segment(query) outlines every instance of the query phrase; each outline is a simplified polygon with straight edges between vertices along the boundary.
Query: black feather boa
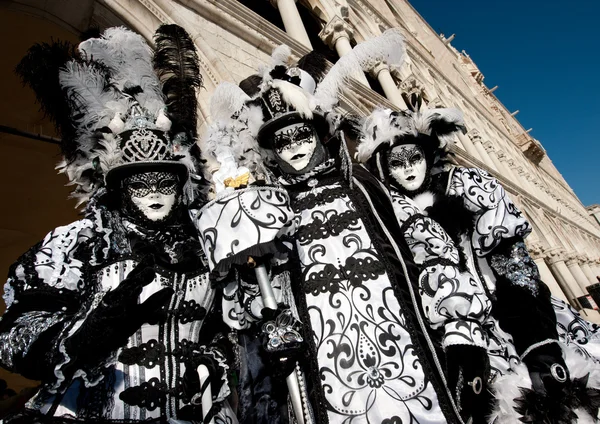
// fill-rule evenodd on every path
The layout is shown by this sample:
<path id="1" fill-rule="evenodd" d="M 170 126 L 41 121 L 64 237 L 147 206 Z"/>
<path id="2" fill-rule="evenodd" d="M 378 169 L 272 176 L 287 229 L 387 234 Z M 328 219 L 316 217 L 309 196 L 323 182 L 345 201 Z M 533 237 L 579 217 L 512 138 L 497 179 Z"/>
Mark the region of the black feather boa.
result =
<path id="1" fill-rule="evenodd" d="M 589 374 L 579 378 L 575 378 L 558 393 L 551 395 L 540 393 L 530 389 L 521 388 L 521 396 L 515 400 L 516 406 L 515 411 L 522 415 L 520 421 L 524 423 L 541 424 L 571 424 L 577 422 L 578 416 L 574 411 L 580 408 L 589 414 L 597 423 L 597 418 L 600 408 L 600 390 L 587 387 Z"/>

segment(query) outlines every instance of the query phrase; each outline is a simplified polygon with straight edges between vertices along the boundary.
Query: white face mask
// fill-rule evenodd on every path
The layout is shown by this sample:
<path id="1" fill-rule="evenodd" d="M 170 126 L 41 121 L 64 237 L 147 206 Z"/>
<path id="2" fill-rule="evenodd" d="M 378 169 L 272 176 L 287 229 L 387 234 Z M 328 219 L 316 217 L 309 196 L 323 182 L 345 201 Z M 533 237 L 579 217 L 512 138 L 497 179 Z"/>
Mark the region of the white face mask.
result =
<path id="1" fill-rule="evenodd" d="M 402 187 L 408 191 L 415 191 L 419 189 L 425 180 L 427 171 L 427 165 L 422 148 L 414 144 L 407 144 L 394 147 L 388 154 L 388 165 L 391 177 Z"/>
<path id="2" fill-rule="evenodd" d="M 134 206 L 147 218 L 152 221 L 158 221 L 167 217 L 172 210 L 178 199 L 178 187 L 179 183 L 176 175 L 168 172 L 149 172 L 132 175 L 124 180 L 124 187 Z"/>
<path id="3" fill-rule="evenodd" d="M 282 128 L 274 132 L 273 145 L 275 154 L 284 162 L 291 166 L 294 170 L 299 171 L 307 167 L 311 160 L 317 146 L 317 135 L 315 129 L 311 124 L 303 123 L 297 123 Z"/>

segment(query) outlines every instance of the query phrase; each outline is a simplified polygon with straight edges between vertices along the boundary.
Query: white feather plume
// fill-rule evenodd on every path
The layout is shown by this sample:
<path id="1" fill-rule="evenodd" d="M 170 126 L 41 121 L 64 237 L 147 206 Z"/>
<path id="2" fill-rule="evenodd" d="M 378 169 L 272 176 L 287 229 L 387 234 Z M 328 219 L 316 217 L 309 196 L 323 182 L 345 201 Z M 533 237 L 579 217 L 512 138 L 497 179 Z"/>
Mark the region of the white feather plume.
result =
<path id="1" fill-rule="evenodd" d="M 278 89 L 281 94 L 284 101 L 291 106 L 303 117 L 311 120 L 313 116 L 309 95 L 305 90 L 298 86 L 283 80 L 274 80 L 272 83 L 272 87 Z"/>
<path id="2" fill-rule="evenodd" d="M 284 44 L 282 44 L 274 49 L 271 55 L 271 66 L 272 68 L 276 66 L 282 65 L 286 65 L 292 53 L 290 47 Z"/>
<path id="3" fill-rule="evenodd" d="M 236 85 L 229 82 L 223 82 L 217 86 L 211 98 L 210 109 L 211 117 L 213 121 L 229 121 L 233 115 L 240 112 L 246 101 L 250 100 L 250 97 L 240 88 Z"/>
<path id="4" fill-rule="evenodd" d="M 366 162 L 373 154 L 382 143 L 392 143 L 395 137 L 408 134 L 418 135 L 416 130 L 410 119 L 402 115 L 395 115 L 394 120 L 402 125 L 393 125 L 391 116 L 393 112 L 391 109 L 376 108 L 365 120 L 361 132 L 362 136 L 360 142 L 357 147 L 356 157 L 359 162 Z"/>
<path id="5" fill-rule="evenodd" d="M 347 82 L 348 78 L 362 71 L 361 66 L 356 57 L 351 52 L 340 58 L 330 69 L 328 73 L 318 85 L 313 96 L 312 105 L 313 109 L 318 108 L 325 112 L 331 111 L 338 102 L 340 89 L 342 85 Z"/>
<path id="6" fill-rule="evenodd" d="M 496 402 L 492 412 L 487 421 L 496 424 L 512 424 L 519 423 L 522 416 L 515 411 L 516 404 L 515 399 L 522 397 L 521 388 L 531 388 L 531 382 L 527 368 L 522 364 L 514 367 L 514 371 L 498 377 L 493 383 L 491 388 Z"/>
<path id="7" fill-rule="evenodd" d="M 361 162 L 366 162 L 382 143 L 393 143 L 395 137 L 409 135 L 416 136 L 420 133 L 428 135 L 432 134 L 432 126 L 443 120 L 451 126 L 464 127 L 464 120 L 462 112 L 457 109 L 444 108 L 436 109 L 427 109 L 419 112 L 405 111 L 396 114 L 390 109 L 377 108 L 364 121 L 361 140 L 357 148 L 356 159 Z M 457 130 L 438 135 L 440 149 L 445 149 Z"/>
<path id="8" fill-rule="evenodd" d="M 324 111 L 330 111 L 338 102 L 339 92 L 341 87 L 347 80 L 350 77 L 364 71 L 367 72 L 371 70 L 376 63 L 381 62 L 391 65 L 400 66 L 406 58 L 406 51 L 404 39 L 398 29 L 391 29 L 386 31 L 381 35 L 358 44 L 351 52 L 341 57 L 331 69 L 318 86 L 314 95 L 313 108 L 318 107 Z"/>
<path id="9" fill-rule="evenodd" d="M 386 31 L 381 35 L 358 44 L 352 51 L 364 71 L 368 71 L 378 62 L 384 62 L 389 65 L 400 66 L 404 62 L 406 55 L 405 39 L 397 28 L 393 28 Z"/>
<path id="10" fill-rule="evenodd" d="M 92 131 L 109 124 L 113 117 L 119 113 L 126 113 L 128 106 L 128 100 L 119 98 L 118 93 L 111 88 L 107 86 L 104 74 L 96 68 L 88 64 L 69 61 L 59 73 L 59 79 L 61 86 L 65 89 L 69 101 L 73 102 L 78 113 L 73 118 L 78 127 L 82 126 Z"/>
<path id="11" fill-rule="evenodd" d="M 138 85 L 144 91 L 134 96 L 141 106 L 148 109 L 155 117 L 164 106 L 164 101 L 160 101 L 162 94 L 159 80 L 153 69 L 152 62 L 152 50 L 142 36 L 123 27 L 114 27 L 106 30 L 100 38 L 93 38 L 80 43 L 79 49 L 87 59 L 93 59 L 107 66 L 111 72 L 111 82 L 121 91 Z"/>

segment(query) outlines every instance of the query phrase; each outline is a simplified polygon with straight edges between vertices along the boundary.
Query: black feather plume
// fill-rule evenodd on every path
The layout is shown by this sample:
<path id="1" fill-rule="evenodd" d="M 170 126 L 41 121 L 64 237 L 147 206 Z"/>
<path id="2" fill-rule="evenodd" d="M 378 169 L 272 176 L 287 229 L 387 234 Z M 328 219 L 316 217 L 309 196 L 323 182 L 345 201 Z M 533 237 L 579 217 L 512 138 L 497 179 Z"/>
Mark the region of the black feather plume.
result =
<path id="1" fill-rule="evenodd" d="M 66 63 L 76 57 L 74 46 L 70 42 L 54 41 L 50 43 L 39 43 L 32 46 L 14 70 L 21 79 L 24 85 L 28 85 L 34 92 L 42 110 L 53 122 L 62 139 L 61 148 L 63 154 L 67 160 L 72 160 L 76 154 L 77 146 L 75 142 L 76 130 L 71 121 L 71 110 L 59 83 L 59 71 Z"/>
<path id="2" fill-rule="evenodd" d="M 248 96 L 253 97 L 260 92 L 260 85 L 262 82 L 262 76 L 255 74 L 248 77 L 241 81 L 238 85 Z"/>
<path id="3" fill-rule="evenodd" d="M 566 397 L 565 402 L 567 404 L 573 409 L 582 408 L 592 417 L 597 418 L 600 408 L 600 390 L 594 388 L 588 387 L 589 374 L 588 374 L 580 378 L 574 378 L 570 385 L 570 395 Z"/>
<path id="4" fill-rule="evenodd" d="M 463 131 L 464 127 L 454 122 L 447 120 L 441 115 L 437 114 L 436 119 L 432 119 L 430 125 L 432 132 L 430 133 L 440 136 L 451 134 L 458 131 Z"/>
<path id="5" fill-rule="evenodd" d="M 301 58 L 297 63 L 297 67 L 303 70 L 312 76 L 318 84 L 323 78 L 328 68 L 326 57 L 322 54 L 315 51 L 312 51 Z"/>
<path id="6" fill-rule="evenodd" d="M 200 73 L 198 56 L 193 42 L 188 33 L 178 25 L 171 24 L 160 26 L 155 34 L 156 51 L 154 57 L 154 67 L 163 86 L 162 90 L 166 98 L 167 114 L 173 125 L 171 130 L 173 134 L 184 132 L 188 135 L 189 142 L 194 142 L 196 137 L 197 111 L 197 101 L 195 89 L 202 86 L 202 79 Z"/>
<path id="7" fill-rule="evenodd" d="M 565 404 L 560 397 L 554 397 L 539 393 L 529 389 L 521 388 L 521 397 L 514 400 L 516 405 L 515 411 L 522 415 L 520 421 L 524 423 L 539 424 L 570 424 L 577 421 L 578 416 L 572 410 L 569 405 Z"/>

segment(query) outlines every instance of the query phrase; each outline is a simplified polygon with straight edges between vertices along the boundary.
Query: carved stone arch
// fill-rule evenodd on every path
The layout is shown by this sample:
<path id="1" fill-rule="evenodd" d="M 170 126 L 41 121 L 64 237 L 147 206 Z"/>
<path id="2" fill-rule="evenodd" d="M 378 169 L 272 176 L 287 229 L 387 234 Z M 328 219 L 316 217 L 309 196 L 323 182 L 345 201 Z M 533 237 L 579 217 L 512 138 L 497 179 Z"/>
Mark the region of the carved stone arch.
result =
<path id="1" fill-rule="evenodd" d="M 349 18 L 349 8 L 346 0 L 300 0 L 300 3 L 308 9 L 325 24 L 328 23 L 337 17 L 347 21 Z"/>
<path id="2" fill-rule="evenodd" d="M 559 219 L 553 217 L 549 217 L 548 220 L 550 226 L 557 235 L 558 235 L 561 242 L 567 249 L 569 251 L 573 251 L 577 250 L 574 243 L 571 240 L 569 236 L 563 229 Z"/>
<path id="3" fill-rule="evenodd" d="M 368 12 L 360 8 L 354 7 L 350 9 L 350 20 L 356 30 L 355 33 L 355 41 L 358 43 L 382 34 L 381 28 L 371 17 Z"/>
<path id="4" fill-rule="evenodd" d="M 526 201 L 522 201 L 521 211 L 527 216 L 528 222 L 533 226 L 533 232 L 537 238 L 544 248 L 550 248 L 556 245 L 552 238 L 548 236 L 548 231 L 544 227 L 542 223 L 543 219 L 543 214 L 540 214 L 538 210 L 527 202 Z"/>
<path id="5" fill-rule="evenodd" d="M 143 0 L 131 1 L 126 4 L 118 0 L 103 0 L 104 4 L 108 7 L 133 30 L 139 33 L 147 39 L 149 43 L 153 44 L 152 36 L 158 27 L 164 23 L 176 23 L 186 29 L 194 41 L 197 50 L 203 81 L 203 87 L 198 94 L 199 106 L 199 129 L 210 123 L 209 104 L 210 97 L 219 83 L 225 80 L 233 80 L 231 76 L 212 49 L 208 44 L 203 42 L 201 30 L 186 23 L 184 18 L 178 15 L 177 10 L 170 5 L 164 4 L 164 0 Z M 170 14 L 164 11 L 169 10 Z"/>
<path id="6" fill-rule="evenodd" d="M 540 230 L 537 234 L 548 242 L 547 247 L 550 248 L 561 246 L 561 238 L 548 223 L 548 219 L 543 210 L 531 203 L 527 198 L 523 198 L 523 205 L 529 220 L 537 226 Z"/>

